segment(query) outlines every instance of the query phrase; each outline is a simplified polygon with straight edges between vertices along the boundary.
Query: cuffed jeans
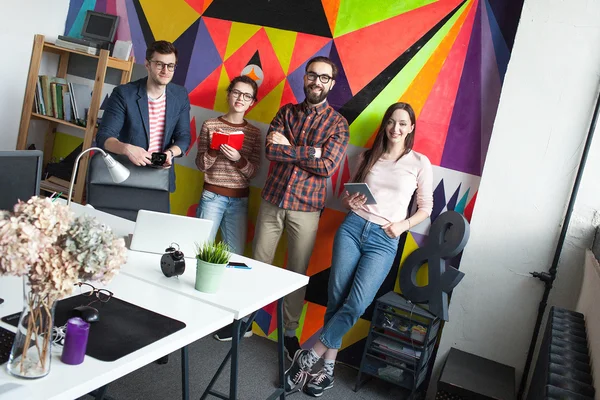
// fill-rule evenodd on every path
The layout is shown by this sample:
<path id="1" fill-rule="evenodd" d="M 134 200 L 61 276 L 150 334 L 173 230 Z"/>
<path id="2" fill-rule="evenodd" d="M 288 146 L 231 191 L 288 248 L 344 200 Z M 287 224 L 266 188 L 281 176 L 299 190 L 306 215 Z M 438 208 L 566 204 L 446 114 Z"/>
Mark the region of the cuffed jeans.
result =
<path id="1" fill-rule="evenodd" d="M 208 240 L 214 240 L 220 227 L 223 241 L 228 244 L 232 252 L 243 256 L 245 247 L 247 235 L 247 227 L 248 197 L 241 198 L 222 196 L 204 189 L 196 213 L 196 217 L 213 221 L 213 226 Z"/>
<path id="2" fill-rule="evenodd" d="M 399 238 L 391 239 L 384 231 L 381 226 L 368 221 L 354 213 L 350 212 L 338 230 L 334 240 L 331 269 L 328 287 L 328 301 L 324 321 L 324 325 L 320 337 L 321 342 L 328 348 L 337 349 L 341 347 L 343 337 L 357 321 L 371 303 L 390 270 L 397 251 Z"/>
<path id="3" fill-rule="evenodd" d="M 284 228 L 287 233 L 287 269 L 305 275 L 312 254 L 317 233 L 320 215 L 320 211 L 310 212 L 286 210 L 270 203 L 262 199 L 257 219 L 255 231 L 253 257 L 257 260 L 268 264 L 272 264 L 278 243 Z M 299 323 L 303 308 L 306 286 L 284 297 L 284 324 L 285 330 L 297 330 Z"/>

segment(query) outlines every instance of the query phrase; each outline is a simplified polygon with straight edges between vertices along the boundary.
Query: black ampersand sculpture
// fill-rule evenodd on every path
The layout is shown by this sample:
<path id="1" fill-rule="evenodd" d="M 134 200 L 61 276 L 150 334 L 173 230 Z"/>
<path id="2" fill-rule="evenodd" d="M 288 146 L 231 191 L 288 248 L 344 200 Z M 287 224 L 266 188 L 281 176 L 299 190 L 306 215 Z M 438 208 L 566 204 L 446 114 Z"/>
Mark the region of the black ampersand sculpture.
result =
<path id="1" fill-rule="evenodd" d="M 446 266 L 446 260 L 459 254 L 464 248 L 468 240 L 470 232 L 470 227 L 466 219 L 460 213 L 453 211 L 448 211 L 441 214 L 431 226 L 426 245 L 417 249 L 407 257 L 400 271 L 400 288 L 405 298 L 415 303 L 428 303 L 430 312 L 448 322 L 448 294 L 463 278 L 465 274 L 450 266 Z M 424 263 L 428 263 L 428 284 L 424 286 L 417 286 L 416 276 L 419 269 Z"/>

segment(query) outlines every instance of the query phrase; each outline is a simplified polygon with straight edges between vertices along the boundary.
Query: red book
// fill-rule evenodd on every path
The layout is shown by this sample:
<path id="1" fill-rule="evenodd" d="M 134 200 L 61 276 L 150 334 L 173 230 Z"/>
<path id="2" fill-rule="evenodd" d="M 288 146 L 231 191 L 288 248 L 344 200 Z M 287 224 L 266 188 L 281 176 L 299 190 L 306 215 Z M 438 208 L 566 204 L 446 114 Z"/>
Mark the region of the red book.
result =
<path id="1" fill-rule="evenodd" d="M 229 133 L 217 132 L 213 133 L 210 148 L 215 150 L 219 149 L 220 145 L 226 144 L 232 147 L 238 151 L 242 149 L 244 138 L 244 134 L 241 130 Z"/>

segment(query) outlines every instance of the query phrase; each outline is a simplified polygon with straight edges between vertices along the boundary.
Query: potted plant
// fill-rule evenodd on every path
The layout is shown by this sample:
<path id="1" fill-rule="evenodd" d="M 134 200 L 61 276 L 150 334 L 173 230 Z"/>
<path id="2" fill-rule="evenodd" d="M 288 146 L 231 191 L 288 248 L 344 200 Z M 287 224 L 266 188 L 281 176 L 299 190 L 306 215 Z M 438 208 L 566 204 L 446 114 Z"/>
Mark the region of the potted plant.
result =
<path id="1" fill-rule="evenodd" d="M 222 278 L 231 255 L 229 246 L 223 242 L 207 242 L 202 245 L 196 244 L 196 253 L 197 265 L 195 287 L 196 290 L 207 293 L 213 293 L 217 292 L 221 284 Z"/>

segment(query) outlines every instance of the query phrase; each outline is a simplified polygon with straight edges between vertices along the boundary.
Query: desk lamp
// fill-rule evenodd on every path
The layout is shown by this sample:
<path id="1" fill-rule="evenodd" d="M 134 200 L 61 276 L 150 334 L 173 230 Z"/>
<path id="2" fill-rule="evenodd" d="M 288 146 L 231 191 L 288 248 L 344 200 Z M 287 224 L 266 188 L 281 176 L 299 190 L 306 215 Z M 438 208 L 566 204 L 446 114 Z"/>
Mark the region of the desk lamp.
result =
<path id="1" fill-rule="evenodd" d="M 72 193 L 75 181 L 76 174 L 80 158 L 86 153 L 93 150 L 97 150 L 102 154 L 103 160 L 107 167 L 112 179 L 116 183 L 120 183 L 126 180 L 130 176 L 130 171 L 120 163 L 118 162 L 108 154 L 101 149 L 97 147 L 90 147 L 79 154 L 75 162 L 72 174 L 70 185 L 68 198 L 67 202 L 67 206 L 71 204 Z"/>

